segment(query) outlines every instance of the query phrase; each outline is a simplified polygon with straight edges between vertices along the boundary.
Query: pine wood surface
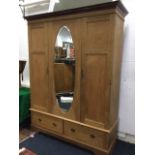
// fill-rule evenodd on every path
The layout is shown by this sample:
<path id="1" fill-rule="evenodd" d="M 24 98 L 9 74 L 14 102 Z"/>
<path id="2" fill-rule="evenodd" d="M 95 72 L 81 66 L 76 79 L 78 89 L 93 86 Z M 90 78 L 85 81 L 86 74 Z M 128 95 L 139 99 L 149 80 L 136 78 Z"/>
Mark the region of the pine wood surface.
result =
<path id="1" fill-rule="evenodd" d="M 108 7 L 108 9 L 101 9 L 93 11 L 81 13 L 61 15 L 62 16 L 52 16 L 51 14 L 44 19 L 37 16 L 29 19 L 28 26 L 29 24 L 29 45 L 31 88 L 31 101 L 32 125 L 40 130 L 54 135 L 92 150 L 98 155 L 102 154 L 109 155 L 112 150 L 116 139 L 118 118 L 119 84 L 120 78 L 121 52 L 124 17 L 126 13 L 120 6 L 116 7 Z M 70 69 L 64 65 L 59 65 L 54 63 L 54 51 L 57 35 L 60 29 L 64 25 L 70 29 L 75 48 L 75 56 L 76 60 L 75 65 L 75 80 L 73 80 L 72 74 Z M 71 107 L 68 112 L 63 112 L 56 100 L 56 90 L 60 89 L 69 90 L 73 90 L 74 94 L 74 99 Z M 61 84 L 58 82 L 63 76 L 68 77 L 65 83 Z M 74 81 L 74 83 L 69 84 L 69 81 Z"/>

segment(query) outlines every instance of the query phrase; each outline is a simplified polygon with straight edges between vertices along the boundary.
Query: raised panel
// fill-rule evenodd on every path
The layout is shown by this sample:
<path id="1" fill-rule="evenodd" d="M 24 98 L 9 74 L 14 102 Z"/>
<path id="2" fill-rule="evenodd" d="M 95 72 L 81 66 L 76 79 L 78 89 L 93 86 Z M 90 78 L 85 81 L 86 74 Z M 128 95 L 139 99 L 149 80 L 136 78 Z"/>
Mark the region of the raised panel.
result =
<path id="1" fill-rule="evenodd" d="M 43 25 L 32 26 L 31 29 L 30 40 L 31 38 L 31 50 L 29 50 L 35 52 L 39 52 L 42 51 L 42 52 L 47 48 L 46 44 L 47 46 L 46 42 L 47 42 L 45 25 L 41 24 Z"/>
<path id="2" fill-rule="evenodd" d="M 110 33 L 111 33 L 109 28 L 110 24 L 109 16 L 106 15 L 102 17 L 95 17 L 87 19 L 86 24 L 86 35 L 85 33 L 86 39 L 85 37 L 86 41 L 86 45 L 85 50 L 89 51 L 89 52 L 93 51 L 91 52 L 97 51 L 104 52 L 105 50 L 109 50 L 110 42 L 109 44 L 110 40 Z"/>
<path id="3" fill-rule="evenodd" d="M 82 95 L 83 93 L 82 102 L 82 107 L 83 105 L 82 112 L 82 118 L 84 122 L 95 125 L 102 126 L 103 128 L 104 124 L 106 115 L 105 114 L 106 110 L 107 94 L 107 85 L 108 61 L 108 54 L 85 54 L 84 65 L 84 71 L 83 83 L 82 81 L 83 86 Z"/>
<path id="4" fill-rule="evenodd" d="M 31 92 L 31 107 L 34 108 L 41 110 L 47 111 L 48 99 L 48 76 L 47 72 L 48 62 L 48 53 L 47 48 L 48 50 L 47 43 L 48 43 L 47 32 L 46 34 L 47 28 L 46 23 L 37 23 L 33 24 L 30 24 L 29 27 L 29 42 L 30 60 L 30 74 Z"/>
<path id="5" fill-rule="evenodd" d="M 47 68 L 46 55 L 44 54 L 37 54 L 33 53 L 32 55 L 31 53 L 31 85 L 32 103 L 32 107 L 36 107 L 34 108 L 45 110 L 47 108 L 48 96 L 48 85 Z"/>

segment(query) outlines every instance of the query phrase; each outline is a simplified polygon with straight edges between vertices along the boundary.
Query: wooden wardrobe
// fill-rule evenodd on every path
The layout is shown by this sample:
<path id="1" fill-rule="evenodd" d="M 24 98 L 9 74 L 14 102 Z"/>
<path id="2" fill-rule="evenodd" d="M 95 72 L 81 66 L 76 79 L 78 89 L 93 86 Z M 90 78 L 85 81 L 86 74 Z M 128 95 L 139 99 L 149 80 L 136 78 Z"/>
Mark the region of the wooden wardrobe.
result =
<path id="1" fill-rule="evenodd" d="M 120 81 L 120 73 L 122 52 L 121 52 L 123 37 L 123 24 L 127 11 L 120 1 L 106 3 L 85 7 L 66 10 L 43 14 L 24 17 L 28 20 L 29 40 L 30 75 L 31 91 L 31 125 L 41 131 L 52 135 L 61 139 L 93 151 L 97 155 L 109 155 L 112 151 L 117 136 L 118 116 L 119 89 Z M 62 33 L 70 32 L 74 46 L 74 53 L 75 57 L 67 59 L 62 55 L 63 47 L 57 47 L 56 46 L 57 37 L 61 28 L 65 29 Z M 74 97 L 69 109 L 64 112 L 58 103 L 58 95 L 62 99 L 61 92 L 58 90 L 73 92 L 72 97 Z M 55 52 L 56 48 L 59 56 L 58 58 Z M 73 46 L 70 42 L 67 46 Z"/>

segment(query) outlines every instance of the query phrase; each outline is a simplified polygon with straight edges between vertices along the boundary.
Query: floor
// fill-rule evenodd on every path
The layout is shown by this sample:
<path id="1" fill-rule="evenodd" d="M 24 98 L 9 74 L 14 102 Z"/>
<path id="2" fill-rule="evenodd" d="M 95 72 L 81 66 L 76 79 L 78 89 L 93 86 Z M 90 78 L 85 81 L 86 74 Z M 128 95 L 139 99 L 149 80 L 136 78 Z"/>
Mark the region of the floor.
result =
<path id="1" fill-rule="evenodd" d="M 26 140 L 21 143 L 20 142 L 19 148 L 26 148 L 34 152 L 38 155 L 74 155 L 95 155 L 90 151 L 86 150 L 79 147 L 58 139 L 56 138 L 43 133 L 42 133 L 39 132 L 34 135 L 32 134 L 28 135 L 32 137 L 26 139 Z M 118 140 L 117 139 L 112 155 L 135 155 L 135 145 L 131 144 Z M 27 134 L 27 130 L 22 130 L 25 131 L 26 131 L 26 135 Z"/>
<path id="2" fill-rule="evenodd" d="M 32 136 L 37 132 L 39 131 L 36 130 L 31 128 L 30 123 L 30 118 L 26 119 L 23 123 L 20 124 L 19 129 L 19 143 L 20 143 L 28 138 Z"/>
<path id="3" fill-rule="evenodd" d="M 20 143 L 30 137 L 34 135 L 37 131 L 33 129 L 29 128 L 25 128 L 21 127 L 19 130 L 19 143 Z"/>

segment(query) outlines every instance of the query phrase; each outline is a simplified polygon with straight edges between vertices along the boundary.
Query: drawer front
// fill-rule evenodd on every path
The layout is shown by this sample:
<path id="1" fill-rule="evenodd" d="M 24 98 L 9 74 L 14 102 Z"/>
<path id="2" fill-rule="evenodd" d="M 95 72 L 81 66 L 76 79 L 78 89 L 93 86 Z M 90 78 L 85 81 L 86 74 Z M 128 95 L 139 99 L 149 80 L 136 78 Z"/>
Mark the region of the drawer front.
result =
<path id="1" fill-rule="evenodd" d="M 103 133 L 98 131 L 97 130 L 88 128 L 81 125 L 75 124 L 69 122 L 65 122 L 64 125 L 64 134 L 69 137 L 76 140 L 81 141 L 87 144 L 101 148 L 104 148 L 104 143 L 105 137 Z"/>
<path id="2" fill-rule="evenodd" d="M 62 133 L 63 131 L 63 121 L 60 119 L 54 117 L 48 116 L 42 114 L 36 113 L 32 113 L 31 118 L 32 116 L 32 124 L 37 126 L 43 128 L 57 132 Z"/>

